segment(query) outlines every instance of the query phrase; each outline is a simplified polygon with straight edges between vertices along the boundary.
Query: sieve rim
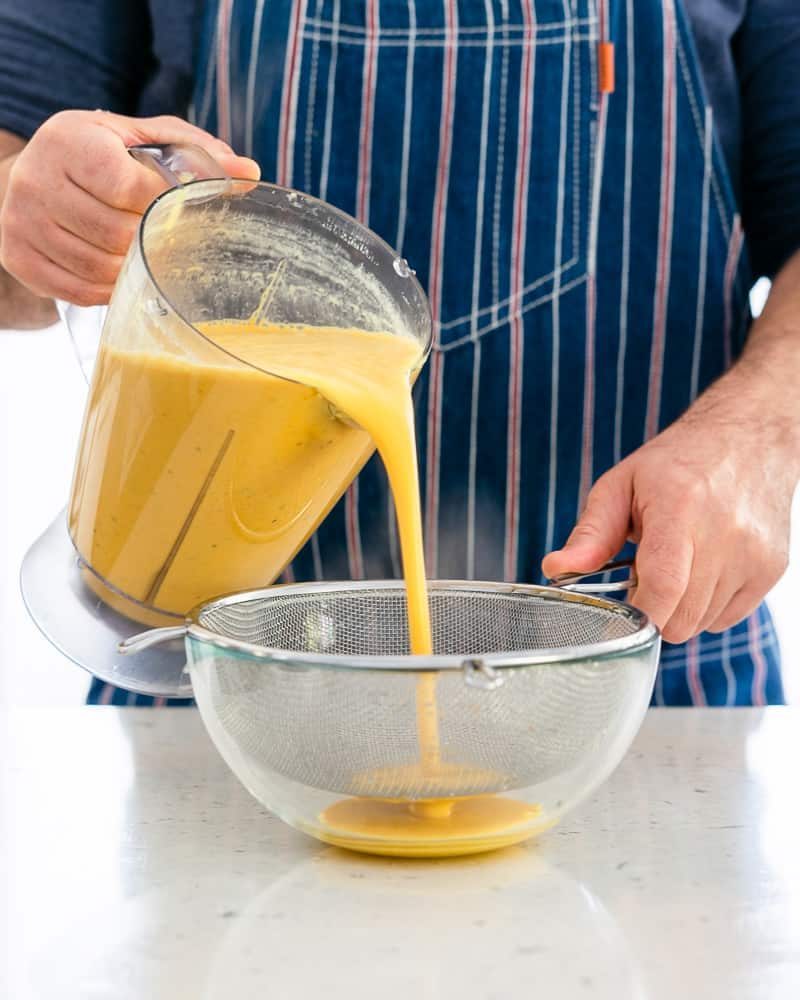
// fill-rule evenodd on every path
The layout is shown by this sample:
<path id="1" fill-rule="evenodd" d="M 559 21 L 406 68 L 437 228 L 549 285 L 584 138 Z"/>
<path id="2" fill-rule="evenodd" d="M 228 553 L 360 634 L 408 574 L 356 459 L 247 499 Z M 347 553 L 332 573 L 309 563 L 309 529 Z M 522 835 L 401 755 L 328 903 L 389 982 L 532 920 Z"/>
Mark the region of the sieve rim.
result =
<path id="1" fill-rule="evenodd" d="M 477 666 L 479 670 L 516 669 L 546 664 L 587 661 L 639 651 L 658 643 L 660 631 L 645 613 L 628 604 L 599 596 L 571 591 L 550 585 L 451 580 L 428 581 L 428 591 L 481 591 L 500 596 L 530 596 L 599 608 L 635 622 L 638 628 L 628 635 L 584 645 L 563 646 L 472 655 L 467 652 L 457 655 L 354 655 L 299 652 L 271 647 L 225 636 L 202 625 L 199 619 L 205 613 L 252 600 L 340 593 L 350 591 L 406 591 L 403 582 L 398 580 L 364 581 L 326 581 L 281 585 L 224 595 L 196 606 L 186 615 L 185 632 L 186 636 L 226 650 L 240 652 L 272 663 L 337 670 L 379 670 L 399 672 L 436 672 Z"/>

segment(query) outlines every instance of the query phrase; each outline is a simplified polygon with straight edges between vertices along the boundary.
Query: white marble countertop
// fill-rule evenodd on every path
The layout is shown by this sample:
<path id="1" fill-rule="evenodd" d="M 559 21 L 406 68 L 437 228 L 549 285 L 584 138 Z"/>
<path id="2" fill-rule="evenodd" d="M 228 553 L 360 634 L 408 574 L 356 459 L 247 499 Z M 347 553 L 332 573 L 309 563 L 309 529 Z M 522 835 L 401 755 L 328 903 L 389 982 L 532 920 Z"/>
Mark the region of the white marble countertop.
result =
<path id="1" fill-rule="evenodd" d="M 18 1000 L 246 1000 L 250 998 L 380 1000 L 527 998 L 795 999 L 800 990 L 800 714 L 796 709 L 651 711 L 630 754 L 597 796 L 536 844 L 472 859 L 431 862 L 390 861 L 357 856 L 319 845 L 270 817 L 238 784 L 217 755 L 193 710 L 20 709 L 0 719 L 0 876 L 3 959 L 0 963 L 0 997 Z"/>

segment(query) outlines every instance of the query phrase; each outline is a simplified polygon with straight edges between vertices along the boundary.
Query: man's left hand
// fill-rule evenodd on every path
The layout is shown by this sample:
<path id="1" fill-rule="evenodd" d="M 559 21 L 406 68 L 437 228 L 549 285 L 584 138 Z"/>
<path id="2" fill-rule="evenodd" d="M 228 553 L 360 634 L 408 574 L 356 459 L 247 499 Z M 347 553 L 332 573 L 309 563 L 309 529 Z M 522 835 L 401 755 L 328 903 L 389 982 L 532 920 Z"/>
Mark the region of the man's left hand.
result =
<path id="1" fill-rule="evenodd" d="M 781 407 L 780 399 L 761 399 L 760 382 L 743 366 L 728 373 L 679 420 L 601 477 L 592 488 L 582 515 L 564 548 L 547 556 L 542 567 L 547 577 L 596 569 L 615 555 L 627 540 L 637 543 L 636 570 L 639 585 L 629 598 L 660 627 L 666 640 L 680 643 L 705 630 L 716 632 L 729 628 L 751 612 L 782 575 L 787 565 L 791 503 L 798 472 L 796 434 L 766 416 Z"/>

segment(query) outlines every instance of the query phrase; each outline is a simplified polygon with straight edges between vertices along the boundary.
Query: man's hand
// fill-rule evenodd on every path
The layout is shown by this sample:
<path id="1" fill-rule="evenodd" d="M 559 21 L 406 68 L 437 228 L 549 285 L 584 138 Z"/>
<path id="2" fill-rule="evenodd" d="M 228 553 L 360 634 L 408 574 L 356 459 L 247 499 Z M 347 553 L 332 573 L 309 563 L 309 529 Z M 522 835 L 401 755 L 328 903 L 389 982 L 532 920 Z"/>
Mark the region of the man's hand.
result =
<path id="1" fill-rule="evenodd" d="M 37 295 L 64 299 L 82 306 L 107 302 L 143 211 L 168 185 L 153 171 L 128 156 L 127 147 L 140 144 L 176 142 L 193 143 L 208 151 L 231 176 L 258 179 L 258 166 L 249 159 L 236 156 L 228 145 L 178 118 L 165 117 L 138 119 L 100 112 L 68 111 L 55 115 L 42 125 L 13 163 L 0 218 L 0 264 Z"/>
<path id="2" fill-rule="evenodd" d="M 705 630 L 722 632 L 749 614 L 783 574 L 788 560 L 791 502 L 800 471 L 800 254 L 788 264 L 774 286 L 767 308 L 753 329 L 741 361 L 696 401 L 683 417 L 600 478 L 591 490 L 584 512 L 564 548 L 545 557 L 542 570 L 548 577 L 596 569 L 616 554 L 627 540 L 637 543 L 636 566 L 638 586 L 631 596 L 632 603 L 647 612 L 669 642 L 682 642 Z"/>

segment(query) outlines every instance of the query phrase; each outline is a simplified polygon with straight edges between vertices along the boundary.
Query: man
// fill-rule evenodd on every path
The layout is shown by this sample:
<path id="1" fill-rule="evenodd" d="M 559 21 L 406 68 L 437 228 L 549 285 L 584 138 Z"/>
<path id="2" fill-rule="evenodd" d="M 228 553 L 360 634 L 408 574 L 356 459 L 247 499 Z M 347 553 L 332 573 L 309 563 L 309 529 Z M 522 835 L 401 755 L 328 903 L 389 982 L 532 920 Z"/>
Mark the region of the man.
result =
<path id="1" fill-rule="evenodd" d="M 0 125 L 6 128 L 8 186 L 1 219 L 3 265 L 34 292 L 84 303 L 106 301 L 139 215 L 159 186 L 124 150 L 130 144 L 188 139 L 206 146 L 230 171 L 253 177 L 254 167 L 181 121 L 73 112 L 44 121 L 59 108 L 103 108 L 135 115 L 192 110 L 198 124 L 258 161 L 266 178 L 317 194 L 363 219 L 409 259 L 428 290 L 436 327 L 435 345 L 416 395 L 429 575 L 530 580 L 599 567 L 628 542 L 637 544 L 634 602 L 648 612 L 675 646 L 664 653 L 655 700 L 675 704 L 776 703 L 782 699 L 776 639 L 762 599 L 786 567 L 791 497 L 800 472 L 800 337 L 800 12 L 793 0 L 691 0 L 685 12 L 679 0 L 410 0 L 406 5 L 369 0 L 232 0 L 116 3 L 0 0 Z M 293 565 L 296 576 L 385 576 L 399 573 L 385 478 L 374 462 Z M 748 331 L 746 308 L 752 277 L 744 235 L 757 273 L 776 278 L 766 311 Z"/>

